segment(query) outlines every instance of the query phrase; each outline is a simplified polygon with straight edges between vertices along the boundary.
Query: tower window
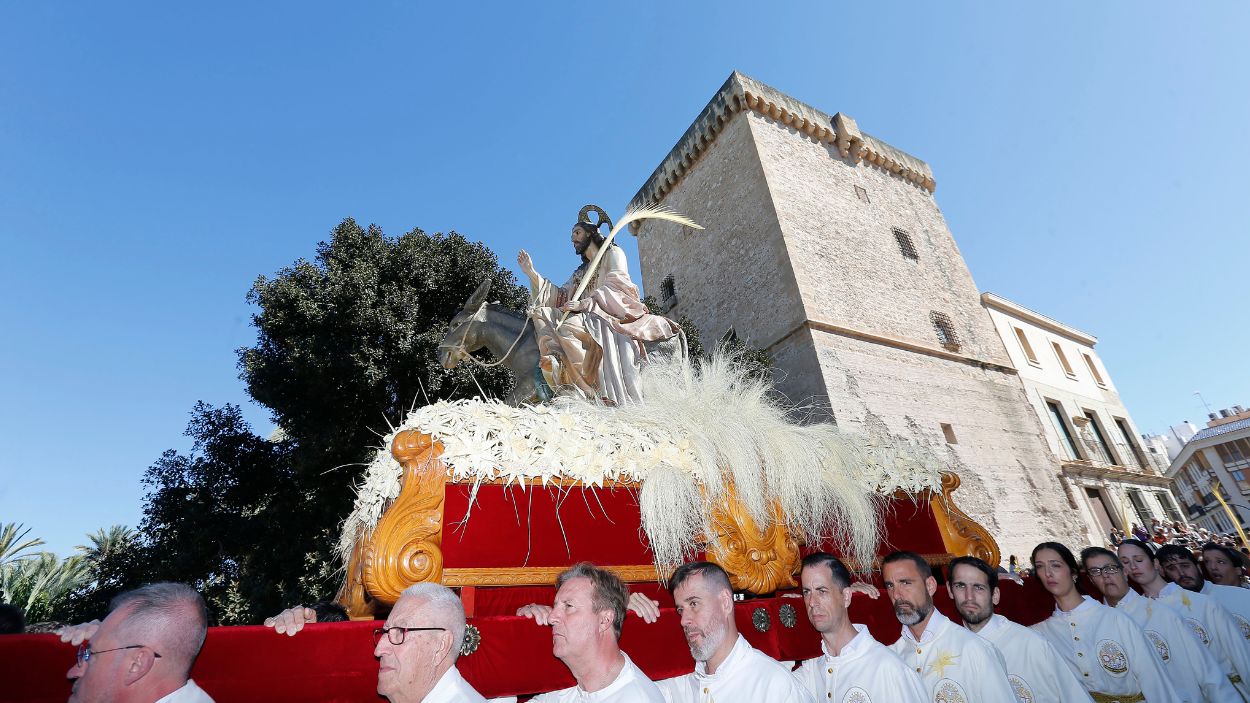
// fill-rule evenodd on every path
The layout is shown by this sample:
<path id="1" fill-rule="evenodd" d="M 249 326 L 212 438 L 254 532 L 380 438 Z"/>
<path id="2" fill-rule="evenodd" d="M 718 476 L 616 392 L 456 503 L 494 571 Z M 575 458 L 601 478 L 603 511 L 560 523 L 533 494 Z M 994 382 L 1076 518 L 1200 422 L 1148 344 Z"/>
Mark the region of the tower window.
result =
<path id="1" fill-rule="evenodd" d="M 898 228 L 892 228 L 893 233 L 901 253 L 904 257 L 915 261 L 919 260 L 918 254 L 911 237 L 906 231 Z"/>
<path id="2" fill-rule="evenodd" d="M 676 305 L 677 301 L 675 290 L 675 282 L 673 274 L 669 274 L 661 281 L 661 303 L 665 310 L 670 310 Z"/>
<path id="3" fill-rule="evenodd" d="M 855 185 L 854 190 L 857 198 L 862 201 L 866 203 L 871 203 L 870 199 L 866 189 L 859 185 Z"/>
<path id="4" fill-rule="evenodd" d="M 941 346 L 950 351 L 958 351 L 960 348 L 960 342 L 951 319 L 945 313 L 933 311 L 930 316 L 936 335 Z"/>

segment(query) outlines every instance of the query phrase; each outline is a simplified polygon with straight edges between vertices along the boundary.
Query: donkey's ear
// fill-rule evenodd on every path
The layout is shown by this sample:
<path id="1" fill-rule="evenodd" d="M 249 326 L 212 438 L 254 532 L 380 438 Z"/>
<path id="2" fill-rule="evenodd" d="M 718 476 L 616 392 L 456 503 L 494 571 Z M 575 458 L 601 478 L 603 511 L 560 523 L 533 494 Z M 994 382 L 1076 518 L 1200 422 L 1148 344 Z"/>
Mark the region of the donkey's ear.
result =
<path id="1" fill-rule="evenodd" d="M 476 311 L 482 304 L 486 302 L 486 298 L 489 293 L 491 285 L 491 279 L 487 278 L 482 281 L 466 303 L 463 309 Z"/>

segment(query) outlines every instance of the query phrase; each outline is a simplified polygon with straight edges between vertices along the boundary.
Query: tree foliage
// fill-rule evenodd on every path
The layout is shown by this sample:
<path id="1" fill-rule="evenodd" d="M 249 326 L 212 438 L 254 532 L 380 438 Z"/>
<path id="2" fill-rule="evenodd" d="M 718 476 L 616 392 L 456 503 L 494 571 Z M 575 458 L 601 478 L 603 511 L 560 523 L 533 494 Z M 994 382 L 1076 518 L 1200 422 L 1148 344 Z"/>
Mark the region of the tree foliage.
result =
<path id="1" fill-rule="evenodd" d="M 40 538 L 26 538 L 30 530 L 13 522 L 0 526 L 0 602 L 10 603 L 22 609 L 29 624 L 55 618 L 63 608 L 67 595 L 90 580 L 90 566 L 81 554 L 62 559 L 52 552 L 35 550 L 45 543 Z"/>
<path id="2" fill-rule="evenodd" d="M 256 435 L 237 407 L 196 403 L 186 433 L 193 441 L 190 453 L 168 451 L 147 470 L 143 552 L 153 578 L 186 581 L 199 587 L 222 623 L 253 622 L 285 606 L 333 596 L 339 581 L 338 566 L 331 557 L 340 522 L 350 509 L 353 485 L 383 434 L 411 407 L 435 400 L 479 394 L 506 395 L 511 380 L 504 368 L 442 370 L 436 352 L 451 319 L 484 277 L 492 280 L 492 298 L 517 309 L 525 304 L 526 294 L 488 248 L 454 233 L 429 235 L 418 229 L 393 239 L 374 226 L 362 228 L 349 218 L 335 228 L 329 241 L 319 244 L 315 261 L 299 260 L 273 277 L 258 277 L 247 298 L 259 310 L 252 316 L 258 343 L 238 351 L 241 376 L 252 399 L 269 409 L 278 431 L 267 440 Z"/>

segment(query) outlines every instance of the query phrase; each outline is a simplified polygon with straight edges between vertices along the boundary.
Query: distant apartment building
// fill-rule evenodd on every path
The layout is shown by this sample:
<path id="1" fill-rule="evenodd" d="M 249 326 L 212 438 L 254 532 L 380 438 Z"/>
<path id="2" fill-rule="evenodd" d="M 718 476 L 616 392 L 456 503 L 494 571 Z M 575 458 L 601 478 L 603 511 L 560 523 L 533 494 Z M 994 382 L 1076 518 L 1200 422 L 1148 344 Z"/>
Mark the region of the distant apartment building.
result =
<path id="1" fill-rule="evenodd" d="M 1169 463 L 1177 457 L 1185 445 L 1200 429 L 1187 420 L 1172 426 L 1164 433 L 1143 435 L 1143 439 L 1148 446 L 1155 449 L 1158 454 L 1160 449 Z"/>
<path id="2" fill-rule="evenodd" d="M 1022 381 L 1029 402 L 1038 417 L 1050 448 L 1059 459 L 1061 476 L 1071 504 L 1079 511 L 1089 534 L 1089 544 L 1104 544 L 1113 526 L 1128 530 L 1134 524 L 1150 525 L 1152 518 L 1186 521 L 1170 491 L 1171 479 L 1165 475 L 1168 464 L 1165 447 L 1152 450 L 1144 443 L 1095 349 L 1098 338 L 991 293 L 982 293 L 982 301 Z"/>
<path id="3" fill-rule="evenodd" d="M 1220 533 L 1235 531 L 1235 526 L 1212 492 L 1217 488 L 1244 528 L 1250 528 L 1250 451 L 1250 412 L 1238 405 L 1209 415 L 1207 427 L 1194 434 L 1171 463 L 1166 475 L 1175 479 L 1174 492 L 1195 524 Z"/>

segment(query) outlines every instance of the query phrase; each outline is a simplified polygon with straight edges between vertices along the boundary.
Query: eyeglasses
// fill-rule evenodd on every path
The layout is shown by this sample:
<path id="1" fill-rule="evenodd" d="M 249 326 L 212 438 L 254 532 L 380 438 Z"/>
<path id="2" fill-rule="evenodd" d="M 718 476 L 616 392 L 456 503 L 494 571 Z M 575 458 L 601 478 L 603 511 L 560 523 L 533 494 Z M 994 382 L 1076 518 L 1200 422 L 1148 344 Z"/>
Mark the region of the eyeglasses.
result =
<path id="1" fill-rule="evenodd" d="M 131 645 L 111 649 L 94 651 L 89 649 L 85 643 L 78 648 L 76 657 L 78 666 L 85 666 L 92 657 L 100 654 L 117 651 L 148 647 L 145 645 Z M 160 654 L 153 651 L 154 658 L 161 658 Z"/>
<path id="2" fill-rule="evenodd" d="M 1119 566 L 1110 565 L 1103 567 L 1095 567 L 1086 569 L 1087 574 L 1092 577 L 1097 577 L 1103 575 L 1114 575 L 1123 571 L 1123 567 Z"/>
<path id="3" fill-rule="evenodd" d="M 429 631 L 446 631 L 446 628 L 438 627 L 392 627 L 388 628 L 378 628 L 373 631 L 373 640 L 376 646 L 385 635 L 390 643 L 397 646 L 403 643 L 408 632 Z"/>

